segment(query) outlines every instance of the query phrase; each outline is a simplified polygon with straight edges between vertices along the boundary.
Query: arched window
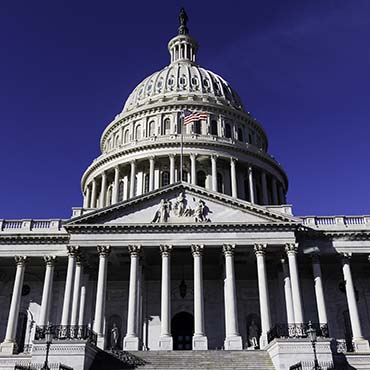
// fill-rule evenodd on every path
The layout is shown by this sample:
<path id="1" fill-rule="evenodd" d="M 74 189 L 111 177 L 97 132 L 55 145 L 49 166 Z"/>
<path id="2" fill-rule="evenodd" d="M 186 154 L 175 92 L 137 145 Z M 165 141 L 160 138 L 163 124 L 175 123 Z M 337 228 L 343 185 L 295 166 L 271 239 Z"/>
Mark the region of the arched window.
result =
<path id="1" fill-rule="evenodd" d="M 118 134 L 115 139 L 115 147 L 117 148 L 119 145 L 119 140 L 120 138 Z"/>
<path id="2" fill-rule="evenodd" d="M 223 177 L 221 173 L 217 173 L 217 188 L 218 192 L 222 192 L 223 194 L 224 190 L 223 181 Z"/>
<path id="3" fill-rule="evenodd" d="M 188 182 L 188 173 L 187 171 L 183 171 L 182 174 L 182 181 L 187 182 Z"/>
<path id="4" fill-rule="evenodd" d="M 124 188 L 124 182 L 122 181 L 120 181 L 118 191 L 118 201 L 122 201 L 123 200 Z"/>
<path id="5" fill-rule="evenodd" d="M 140 124 L 136 126 L 135 133 L 135 139 L 137 140 L 141 140 L 142 136 L 142 134 L 141 125 Z"/>
<path id="6" fill-rule="evenodd" d="M 155 120 L 154 122 L 153 120 L 149 122 L 149 134 L 148 136 L 150 137 L 155 135 Z"/>
<path id="7" fill-rule="evenodd" d="M 126 145 L 129 141 L 129 131 L 127 128 L 124 133 L 124 142 Z"/>
<path id="8" fill-rule="evenodd" d="M 170 181 L 170 175 L 168 171 L 163 171 L 161 175 L 161 186 L 164 186 L 169 185 Z"/>
<path id="9" fill-rule="evenodd" d="M 197 174 L 197 184 L 198 186 L 205 187 L 206 177 L 205 172 L 203 171 L 198 171 Z"/>
<path id="10" fill-rule="evenodd" d="M 225 128 L 225 137 L 227 138 L 231 138 L 231 128 L 230 124 L 226 123 Z"/>
<path id="11" fill-rule="evenodd" d="M 218 133 L 218 125 L 216 120 L 212 120 L 211 123 L 210 130 L 211 135 L 216 135 L 217 137 Z"/>
<path id="12" fill-rule="evenodd" d="M 243 133 L 242 128 L 239 127 L 237 131 L 238 139 L 238 141 L 243 141 Z"/>
<path id="13" fill-rule="evenodd" d="M 171 122 L 169 118 L 167 118 L 164 120 L 163 127 L 163 134 L 165 135 L 169 135 L 171 132 Z"/>
<path id="14" fill-rule="evenodd" d="M 200 121 L 195 121 L 193 124 L 193 133 L 196 134 L 201 134 L 201 126 Z"/>

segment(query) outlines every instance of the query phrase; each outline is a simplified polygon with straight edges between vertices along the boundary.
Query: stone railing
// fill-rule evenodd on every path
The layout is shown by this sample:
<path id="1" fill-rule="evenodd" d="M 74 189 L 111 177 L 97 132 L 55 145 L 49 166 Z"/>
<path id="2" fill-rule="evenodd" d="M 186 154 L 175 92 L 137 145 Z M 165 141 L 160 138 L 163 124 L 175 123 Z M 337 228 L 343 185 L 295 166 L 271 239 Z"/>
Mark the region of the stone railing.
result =
<path id="1" fill-rule="evenodd" d="M 280 323 L 274 325 L 267 335 L 268 337 L 268 342 L 270 342 L 276 338 L 303 338 L 307 337 L 307 329 L 309 328 L 308 324 L 292 324 Z M 328 338 L 329 336 L 328 325 L 326 324 L 312 323 L 312 327 L 316 330 L 317 336 L 323 338 Z"/>
<path id="2" fill-rule="evenodd" d="M 59 219 L 45 220 L 47 219 L 41 220 L 34 220 L 30 219 L 24 220 L 12 220 L 0 219 L 0 233 L 26 233 L 33 232 L 42 233 L 59 232 L 64 230 L 62 224 L 63 220 Z"/>
<path id="3" fill-rule="evenodd" d="M 370 215 L 364 216 L 307 216 L 301 217 L 303 221 L 303 225 L 311 227 L 323 229 L 332 228 L 365 228 L 370 228 Z"/>

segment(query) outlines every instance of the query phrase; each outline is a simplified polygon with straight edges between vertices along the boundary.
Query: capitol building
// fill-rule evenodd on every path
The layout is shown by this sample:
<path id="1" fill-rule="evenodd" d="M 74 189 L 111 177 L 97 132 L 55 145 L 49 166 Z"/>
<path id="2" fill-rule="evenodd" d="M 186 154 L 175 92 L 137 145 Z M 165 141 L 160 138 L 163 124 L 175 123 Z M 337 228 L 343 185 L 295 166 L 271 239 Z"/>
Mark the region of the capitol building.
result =
<path id="1" fill-rule="evenodd" d="M 0 369 L 40 369 L 46 360 L 49 369 L 181 369 L 185 368 L 287 370 L 300 362 L 303 369 L 312 369 L 314 365 L 313 343 L 321 369 L 370 369 L 370 216 L 295 216 L 286 200 L 289 183 L 284 169 L 269 151 L 267 134 L 257 119 L 247 112 L 237 92 L 221 76 L 200 66 L 197 58 L 198 44 L 188 31 L 188 15 L 182 10 L 179 15 L 178 34 L 168 42 L 169 64 L 141 81 L 127 99 L 122 110 L 105 128 L 100 139 L 101 155 L 93 160 L 82 176 L 81 185 L 83 199 L 78 207 L 73 207 L 71 219 L 0 219 Z M 312 327 L 316 333 L 316 342 L 309 339 Z M 199 365 L 203 361 L 213 366 Z"/>

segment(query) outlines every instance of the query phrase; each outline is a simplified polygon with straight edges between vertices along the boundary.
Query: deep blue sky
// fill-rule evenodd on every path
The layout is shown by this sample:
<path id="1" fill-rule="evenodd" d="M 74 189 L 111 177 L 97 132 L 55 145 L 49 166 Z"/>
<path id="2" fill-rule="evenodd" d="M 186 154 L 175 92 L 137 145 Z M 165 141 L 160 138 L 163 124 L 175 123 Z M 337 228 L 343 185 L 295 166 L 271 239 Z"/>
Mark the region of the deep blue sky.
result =
<path id="1" fill-rule="evenodd" d="M 0 12 L 0 97 L 1 129 L 0 162 L 0 218 L 69 218 L 72 206 L 81 206 L 80 178 L 87 166 L 99 153 L 100 136 L 105 127 L 122 108 L 129 93 L 144 77 L 168 64 L 167 41 L 176 34 L 178 9 L 184 4 L 188 13 L 190 33 L 198 40 L 200 47 L 197 60 L 199 64 L 223 76 L 239 93 L 247 110 L 261 121 L 269 137 L 270 151 L 284 167 L 290 180 L 288 201 L 294 205 L 295 214 L 370 214 L 369 194 L 370 172 L 370 98 L 370 0 L 253 1 L 146 1 L 31 1 L 3 0 Z"/>

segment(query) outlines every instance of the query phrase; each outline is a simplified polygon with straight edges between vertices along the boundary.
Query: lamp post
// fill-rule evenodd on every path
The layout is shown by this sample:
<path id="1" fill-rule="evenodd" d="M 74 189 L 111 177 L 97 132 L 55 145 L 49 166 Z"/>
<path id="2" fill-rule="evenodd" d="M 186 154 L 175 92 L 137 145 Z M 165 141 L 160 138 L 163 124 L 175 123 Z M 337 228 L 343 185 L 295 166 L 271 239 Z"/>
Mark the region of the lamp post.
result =
<path id="1" fill-rule="evenodd" d="M 307 334 L 311 342 L 313 348 L 314 356 L 314 365 L 313 370 L 322 370 L 318 362 L 316 351 L 316 347 L 317 337 L 316 328 L 315 330 L 312 326 L 312 324 L 310 320 L 308 324 Z"/>
<path id="2" fill-rule="evenodd" d="M 52 341 L 52 329 L 50 324 L 48 324 L 45 331 L 46 350 L 46 355 L 44 364 L 41 370 L 50 370 L 48 363 L 49 352 Z"/>

